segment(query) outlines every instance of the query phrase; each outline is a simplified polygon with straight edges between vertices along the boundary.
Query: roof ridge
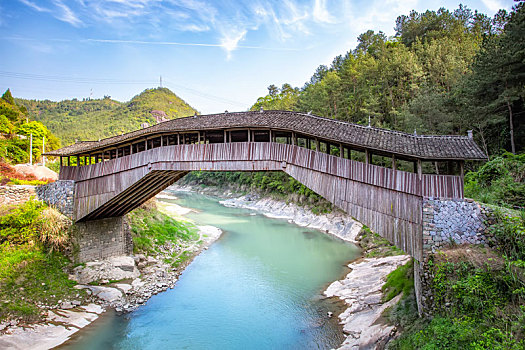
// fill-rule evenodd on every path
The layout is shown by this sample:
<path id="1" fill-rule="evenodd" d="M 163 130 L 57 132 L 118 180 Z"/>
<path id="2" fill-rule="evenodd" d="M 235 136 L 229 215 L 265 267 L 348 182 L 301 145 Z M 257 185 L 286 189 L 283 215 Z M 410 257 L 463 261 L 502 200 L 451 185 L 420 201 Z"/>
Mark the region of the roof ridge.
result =
<path id="1" fill-rule="evenodd" d="M 337 123 L 354 126 L 360 128 L 367 130 L 373 130 L 386 132 L 396 134 L 417 138 L 433 137 L 446 137 L 465 138 L 469 138 L 468 135 L 428 135 L 424 134 L 420 135 L 416 135 L 409 133 L 401 131 L 371 126 L 367 126 L 345 121 L 307 113 L 282 110 L 266 110 L 263 112 L 277 112 L 291 114 L 298 114 L 319 119 Z M 235 112 L 238 113 L 248 113 L 246 112 Z M 247 111 L 250 112 L 256 112 L 254 111 Z"/>

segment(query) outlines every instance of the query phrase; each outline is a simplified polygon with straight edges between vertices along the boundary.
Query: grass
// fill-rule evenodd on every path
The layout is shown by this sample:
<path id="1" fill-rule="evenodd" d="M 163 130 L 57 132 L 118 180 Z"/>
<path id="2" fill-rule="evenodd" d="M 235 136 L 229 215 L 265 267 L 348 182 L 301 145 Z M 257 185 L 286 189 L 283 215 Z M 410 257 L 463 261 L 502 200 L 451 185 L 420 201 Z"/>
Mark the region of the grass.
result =
<path id="1" fill-rule="evenodd" d="M 49 181 L 33 180 L 26 180 L 14 179 L 10 179 L 10 181 L 6 184 L 11 185 L 30 185 L 35 186 L 44 185 L 48 183 L 49 183 Z"/>
<path id="2" fill-rule="evenodd" d="M 70 222 L 63 223 L 61 214 L 39 202 L 33 201 L 28 201 L 20 205 L 0 208 L 0 320 L 4 320 L 13 318 L 28 322 L 37 321 L 41 316 L 38 304 L 49 305 L 56 305 L 59 300 L 74 299 L 82 299 L 86 292 L 74 289 L 75 281 L 69 280 L 67 270 L 72 262 L 62 253 L 69 240 L 69 228 Z"/>
<path id="3" fill-rule="evenodd" d="M 367 227 L 365 225 L 357 238 L 357 240 L 364 252 L 364 256 L 367 258 L 372 258 L 392 256 L 405 254 L 403 251 L 392 244 L 386 239 L 373 232 Z"/>
<path id="4" fill-rule="evenodd" d="M 145 208 L 138 208 L 129 214 L 130 221 L 135 253 L 144 253 L 150 255 L 156 255 L 163 252 L 163 246 L 170 244 L 180 246 L 182 253 L 175 252 L 169 257 L 164 260 L 175 267 L 179 266 L 193 255 L 191 252 L 184 250 L 195 244 L 199 244 L 200 237 L 195 226 L 190 223 L 179 221 L 161 212 L 152 206 Z"/>
<path id="5" fill-rule="evenodd" d="M 199 237 L 196 227 L 191 224 L 175 220 L 169 216 L 160 212 L 156 209 L 146 209 L 138 208 L 129 215 L 131 222 L 131 227 L 134 244 L 134 249 L 136 252 L 151 253 L 157 252 L 157 246 L 166 244 L 168 242 L 176 243 L 196 241 Z"/>
<path id="6" fill-rule="evenodd" d="M 68 279 L 68 275 L 65 271 L 71 262 L 61 252 L 47 253 L 40 248 L 31 244 L 17 245 L 11 245 L 5 242 L 0 248 L 0 320 L 13 319 L 20 319 L 26 322 L 38 321 L 41 316 L 41 312 L 37 305 L 41 304 L 48 305 L 56 305 L 59 300 L 74 299 L 80 300 L 86 295 L 84 291 L 73 289 L 76 282 Z"/>
<path id="7" fill-rule="evenodd" d="M 386 302 L 392 299 L 401 293 L 406 296 L 410 294 L 414 290 L 413 260 L 410 260 L 407 264 L 401 265 L 395 270 L 390 273 L 387 277 L 386 283 L 382 286 L 383 296 L 383 301 Z"/>

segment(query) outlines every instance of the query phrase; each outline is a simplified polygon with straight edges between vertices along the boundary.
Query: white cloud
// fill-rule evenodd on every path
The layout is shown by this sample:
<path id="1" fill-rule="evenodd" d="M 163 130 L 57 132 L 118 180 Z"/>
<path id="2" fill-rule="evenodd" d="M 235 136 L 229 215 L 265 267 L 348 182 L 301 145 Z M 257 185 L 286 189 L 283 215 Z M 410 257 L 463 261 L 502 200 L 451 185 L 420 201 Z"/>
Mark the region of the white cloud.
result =
<path id="1" fill-rule="evenodd" d="M 210 28 L 208 25 L 202 24 L 194 24 L 189 23 L 191 24 L 182 24 L 177 26 L 178 29 L 182 31 L 199 32 L 205 32 L 210 30 Z"/>
<path id="2" fill-rule="evenodd" d="M 27 0 L 19 0 L 20 2 L 29 7 L 39 12 L 51 12 L 51 10 L 40 6 L 31 1 Z"/>
<path id="3" fill-rule="evenodd" d="M 83 23 L 71 9 L 60 0 L 54 0 L 53 2 L 58 9 L 59 9 L 58 13 L 55 14 L 55 17 L 60 20 L 68 23 L 72 25 L 77 27 L 83 24 Z"/>
<path id="4" fill-rule="evenodd" d="M 323 23 L 327 23 L 332 24 L 336 22 L 334 17 L 329 13 L 326 7 L 326 0 L 315 0 L 312 14 L 315 21 Z"/>
<path id="5" fill-rule="evenodd" d="M 224 32 L 220 41 L 220 45 L 227 53 L 227 60 L 231 59 L 231 55 L 233 51 L 237 49 L 239 42 L 243 40 L 246 36 L 247 30 L 243 29 L 239 30 L 240 29 L 231 29 L 231 30 Z"/>

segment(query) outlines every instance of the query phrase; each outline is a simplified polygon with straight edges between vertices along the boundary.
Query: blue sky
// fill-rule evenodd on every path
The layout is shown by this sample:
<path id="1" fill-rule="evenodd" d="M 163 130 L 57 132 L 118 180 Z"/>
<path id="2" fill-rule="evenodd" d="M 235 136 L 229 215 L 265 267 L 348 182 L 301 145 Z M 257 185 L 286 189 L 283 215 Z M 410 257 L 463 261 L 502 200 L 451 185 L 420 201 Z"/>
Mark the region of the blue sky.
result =
<path id="1" fill-rule="evenodd" d="M 108 95 L 120 101 L 127 101 L 146 88 L 158 86 L 161 75 L 165 86 L 203 113 L 246 110 L 261 96 L 266 95 L 269 84 L 303 86 L 320 64 L 329 64 L 335 56 L 354 48 L 358 34 L 370 29 L 393 35 L 396 16 L 409 13 L 413 9 L 419 11 L 457 8 L 460 2 L 444 0 L 307 0 L 261 0 L 245 1 L 223 0 L 214 1 L 194 0 L 0 0 L 0 91 L 10 88 L 15 97 L 58 100 L 89 97 L 98 98 Z M 511 9 L 513 0 L 461 1 L 466 6 L 491 16 L 500 8 Z"/>

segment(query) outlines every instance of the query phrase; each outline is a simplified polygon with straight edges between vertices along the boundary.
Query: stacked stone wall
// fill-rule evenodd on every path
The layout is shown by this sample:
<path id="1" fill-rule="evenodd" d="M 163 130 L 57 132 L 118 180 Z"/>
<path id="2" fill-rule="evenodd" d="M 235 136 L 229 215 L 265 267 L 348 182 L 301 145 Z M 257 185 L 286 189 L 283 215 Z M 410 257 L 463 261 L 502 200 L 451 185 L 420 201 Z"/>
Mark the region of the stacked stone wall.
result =
<path id="1" fill-rule="evenodd" d="M 492 209 L 470 199 L 461 199 L 457 200 L 429 198 L 424 198 L 423 203 L 423 260 L 414 264 L 415 286 L 419 312 L 423 317 L 432 315 L 434 308 L 434 297 L 432 291 L 433 274 L 429 264 L 433 254 L 440 250 L 452 245 L 478 244 L 488 245 L 491 239 L 487 231 L 488 226 L 493 223 L 494 216 Z"/>
<path id="2" fill-rule="evenodd" d="M 30 185 L 7 185 L 3 186 L 0 186 L 0 205 L 20 204 L 28 201 L 32 197 L 36 198 L 37 194 L 34 186 Z"/>
<path id="3" fill-rule="evenodd" d="M 132 254 L 133 246 L 129 224 L 125 216 L 117 217 L 84 222 L 75 223 L 73 239 L 75 248 L 74 257 L 79 262 L 86 262 L 108 258 L 114 256 L 127 255 Z"/>
<path id="4" fill-rule="evenodd" d="M 489 239 L 486 234 L 487 223 L 492 215 L 491 209 L 476 202 L 469 199 L 453 200 L 426 198 L 423 201 L 423 244 L 424 250 L 434 252 L 451 244 L 487 244 Z"/>
<path id="5" fill-rule="evenodd" d="M 54 182 L 46 185 L 40 186 L 35 190 L 39 199 L 52 206 L 71 219 L 74 219 L 74 181 L 70 180 L 58 180 Z"/>

